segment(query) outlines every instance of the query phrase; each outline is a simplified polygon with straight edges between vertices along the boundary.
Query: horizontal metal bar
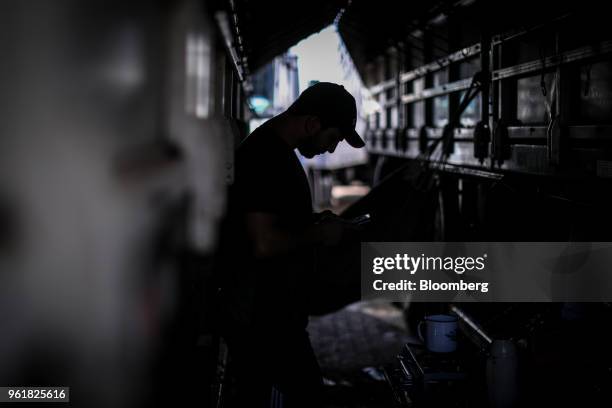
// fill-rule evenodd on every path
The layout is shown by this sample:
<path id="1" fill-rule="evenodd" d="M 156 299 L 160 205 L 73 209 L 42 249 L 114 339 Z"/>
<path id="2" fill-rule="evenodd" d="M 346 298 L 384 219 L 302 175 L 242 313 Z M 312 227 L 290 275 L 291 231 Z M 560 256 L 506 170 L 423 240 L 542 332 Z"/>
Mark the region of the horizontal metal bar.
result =
<path id="1" fill-rule="evenodd" d="M 395 97 L 395 98 L 388 99 L 384 102 L 382 103 L 382 107 L 385 108 L 397 107 L 398 103 L 398 98 Z"/>
<path id="2" fill-rule="evenodd" d="M 590 125 L 588 126 L 567 126 L 569 138 L 579 140 L 612 140 L 612 126 L 608 125 Z M 508 135 L 510 139 L 516 138 L 525 139 L 541 139 L 546 138 L 546 126 L 513 126 L 508 128 Z"/>
<path id="3" fill-rule="evenodd" d="M 388 138 L 394 138 L 398 130 L 397 128 L 387 128 L 385 129 L 384 130 L 384 135 Z"/>
<path id="4" fill-rule="evenodd" d="M 556 18 L 548 22 L 531 27 L 527 28 L 522 28 L 509 31 L 505 33 L 499 34 L 492 37 L 491 45 L 494 46 L 519 38 L 523 36 L 544 28 L 548 25 L 556 23 L 570 16 L 572 14 L 568 13 Z"/>
<path id="5" fill-rule="evenodd" d="M 370 88 L 369 90 L 372 95 L 373 96 L 377 95 L 387 90 L 387 89 L 395 87 L 397 83 L 396 79 L 391 79 L 378 84 L 371 87 Z"/>
<path id="6" fill-rule="evenodd" d="M 400 83 L 404 83 L 425 75 L 442 69 L 453 63 L 459 62 L 466 59 L 470 58 L 479 54 L 481 50 L 481 44 L 479 43 L 468 47 L 464 48 L 436 61 L 427 64 L 405 73 L 400 73 Z"/>
<path id="7" fill-rule="evenodd" d="M 473 143 L 469 141 L 457 141 L 454 152 L 443 165 L 451 166 L 458 171 L 465 169 L 473 174 L 472 170 L 479 170 L 492 174 L 498 173 L 503 174 L 507 173 L 526 174 L 576 180 L 595 177 L 607 177 L 606 173 L 599 171 L 599 163 L 605 163 L 612 162 L 612 152 L 601 148 L 571 148 L 570 161 L 562 168 L 551 166 L 548 160 L 547 147 L 542 145 L 524 144 L 513 144 L 509 146 L 510 155 L 501 166 L 492 167 L 489 158 L 482 163 L 477 159 L 473 157 Z M 368 153 L 408 159 L 422 159 L 416 140 L 410 138 L 406 150 L 396 150 L 394 143 L 388 141 L 384 149 L 379 144 L 375 146 L 367 145 Z"/>
<path id="8" fill-rule="evenodd" d="M 496 81 L 537 71 L 541 71 L 542 69 L 555 68 L 561 65 L 607 54 L 612 52 L 612 41 L 605 41 L 596 46 L 589 46 L 570 51 L 557 55 L 548 57 L 543 60 L 537 60 L 510 67 L 500 69 L 493 71 L 493 81 Z"/>
<path id="9" fill-rule="evenodd" d="M 453 166 L 459 171 L 467 166 L 487 172 L 488 167 L 473 156 L 473 140 L 457 140 L 455 146 L 455 152 L 451 154 L 445 164 Z M 419 149 L 417 141 L 410 138 L 405 150 L 396 150 L 394 144 L 387 143 L 386 148 L 379 145 L 374 146 L 368 145 L 367 149 L 369 153 L 401 158 L 408 159 L 416 159 L 423 160 L 422 154 Z M 441 145 L 438 146 L 433 154 L 431 162 L 437 162 L 435 158 L 440 151 Z M 430 144 L 433 140 L 429 138 Z"/>
<path id="10" fill-rule="evenodd" d="M 451 163 L 440 163 L 432 162 L 431 167 L 445 172 L 450 173 L 466 176 L 496 180 L 501 180 L 504 176 L 502 173 L 498 173 L 487 170 L 482 170 L 486 167 L 478 162 L 478 164 L 474 163 L 457 164 Z M 471 167 L 467 167 L 468 164 Z"/>
<path id="11" fill-rule="evenodd" d="M 412 129 L 404 129 L 404 130 L 392 128 L 387 129 L 381 129 L 381 133 L 374 135 L 378 140 L 384 138 L 387 140 L 394 139 L 398 131 L 403 132 L 403 136 L 408 140 L 419 140 L 418 130 Z M 454 139 L 457 141 L 473 141 L 474 129 L 472 128 L 456 128 L 454 131 Z M 429 128 L 426 130 L 428 140 L 435 140 L 441 138 L 442 136 L 443 129 L 439 128 Z"/>
<path id="12" fill-rule="evenodd" d="M 419 93 L 415 93 L 401 96 L 402 103 L 410 103 L 434 97 L 439 96 L 446 95 L 455 92 L 468 89 L 470 87 L 472 80 L 471 78 L 467 78 L 435 87 L 426 89 Z"/>
<path id="13" fill-rule="evenodd" d="M 546 126 L 518 126 L 516 127 L 508 127 L 508 137 L 511 139 L 515 138 L 518 139 L 537 139 L 546 138 Z"/>
<path id="14" fill-rule="evenodd" d="M 442 128 L 432 127 L 427 127 L 426 130 L 428 138 L 432 138 L 433 139 L 442 137 L 443 131 L 443 129 Z"/>
<path id="15" fill-rule="evenodd" d="M 423 76 L 431 72 L 434 72 L 445 68 L 451 64 L 473 57 L 479 54 L 481 50 L 481 44 L 480 43 L 467 47 L 466 47 L 437 60 L 405 73 L 400 73 L 400 83 L 404 83 Z M 387 89 L 394 87 L 396 84 L 396 79 L 385 81 L 368 88 L 373 96 L 381 93 Z"/>
<path id="16" fill-rule="evenodd" d="M 420 129 L 415 128 L 409 128 L 404 130 L 405 134 L 408 138 L 417 138 L 418 140 L 419 130 Z"/>
<path id="17" fill-rule="evenodd" d="M 612 140 L 612 126 L 608 125 L 591 125 L 587 126 L 568 126 L 568 135 L 570 139 L 583 140 Z"/>

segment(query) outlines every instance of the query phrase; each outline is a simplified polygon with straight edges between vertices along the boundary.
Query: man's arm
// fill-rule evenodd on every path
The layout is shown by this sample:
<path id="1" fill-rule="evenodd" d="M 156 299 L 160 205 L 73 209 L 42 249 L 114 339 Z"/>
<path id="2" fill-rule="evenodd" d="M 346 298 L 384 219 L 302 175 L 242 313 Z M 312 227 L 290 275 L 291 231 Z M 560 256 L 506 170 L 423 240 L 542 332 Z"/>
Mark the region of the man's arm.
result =
<path id="1" fill-rule="evenodd" d="M 289 230 L 283 227 L 278 216 L 271 213 L 259 212 L 251 212 L 246 215 L 247 230 L 250 239 L 253 243 L 253 251 L 256 257 L 263 258 L 285 254 L 301 247 L 317 244 L 329 246 L 338 244 L 341 240 L 347 228 L 346 224 L 332 218 L 324 220 L 316 224 L 312 224 L 301 230 Z"/>

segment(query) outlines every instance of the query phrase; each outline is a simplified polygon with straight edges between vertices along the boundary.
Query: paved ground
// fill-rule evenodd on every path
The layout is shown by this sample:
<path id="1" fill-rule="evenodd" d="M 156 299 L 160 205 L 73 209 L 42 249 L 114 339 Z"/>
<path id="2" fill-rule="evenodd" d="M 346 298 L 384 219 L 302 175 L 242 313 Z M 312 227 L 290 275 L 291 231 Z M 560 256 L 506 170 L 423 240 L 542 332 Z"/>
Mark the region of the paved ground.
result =
<path id="1" fill-rule="evenodd" d="M 309 330 L 312 343 L 326 381 L 326 395 L 329 402 L 328 408 L 392 407 L 391 395 L 380 369 L 383 366 L 394 362 L 396 356 L 405 342 L 415 341 L 405 330 L 401 311 L 388 303 L 357 303 L 330 315 L 311 319 Z"/>

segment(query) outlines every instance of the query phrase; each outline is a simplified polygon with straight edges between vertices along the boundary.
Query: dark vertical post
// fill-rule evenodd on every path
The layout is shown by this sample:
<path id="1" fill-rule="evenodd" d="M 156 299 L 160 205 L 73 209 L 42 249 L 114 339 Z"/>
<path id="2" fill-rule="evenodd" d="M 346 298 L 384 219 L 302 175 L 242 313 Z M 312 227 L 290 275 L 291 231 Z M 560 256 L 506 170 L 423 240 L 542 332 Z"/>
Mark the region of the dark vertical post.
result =
<path id="1" fill-rule="evenodd" d="M 491 82 L 492 76 L 491 72 L 492 64 L 491 65 L 492 52 L 491 47 L 492 47 L 490 31 L 487 23 L 485 22 L 481 27 L 480 50 L 481 85 L 480 97 L 481 117 L 481 121 L 488 127 L 490 135 L 493 124 L 493 117 L 491 113 L 493 98 L 491 94 Z"/>

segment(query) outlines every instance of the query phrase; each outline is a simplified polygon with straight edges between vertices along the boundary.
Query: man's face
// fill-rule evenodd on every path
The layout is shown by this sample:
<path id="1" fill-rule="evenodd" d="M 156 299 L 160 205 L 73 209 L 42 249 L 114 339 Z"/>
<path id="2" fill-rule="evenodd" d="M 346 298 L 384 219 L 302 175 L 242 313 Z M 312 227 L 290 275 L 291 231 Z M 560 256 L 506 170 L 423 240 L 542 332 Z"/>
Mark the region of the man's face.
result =
<path id="1" fill-rule="evenodd" d="M 309 158 L 328 152 L 333 153 L 337 145 L 343 138 L 339 129 L 337 128 L 328 128 L 316 131 L 305 140 L 302 144 L 298 146 L 298 150 L 304 157 Z"/>

